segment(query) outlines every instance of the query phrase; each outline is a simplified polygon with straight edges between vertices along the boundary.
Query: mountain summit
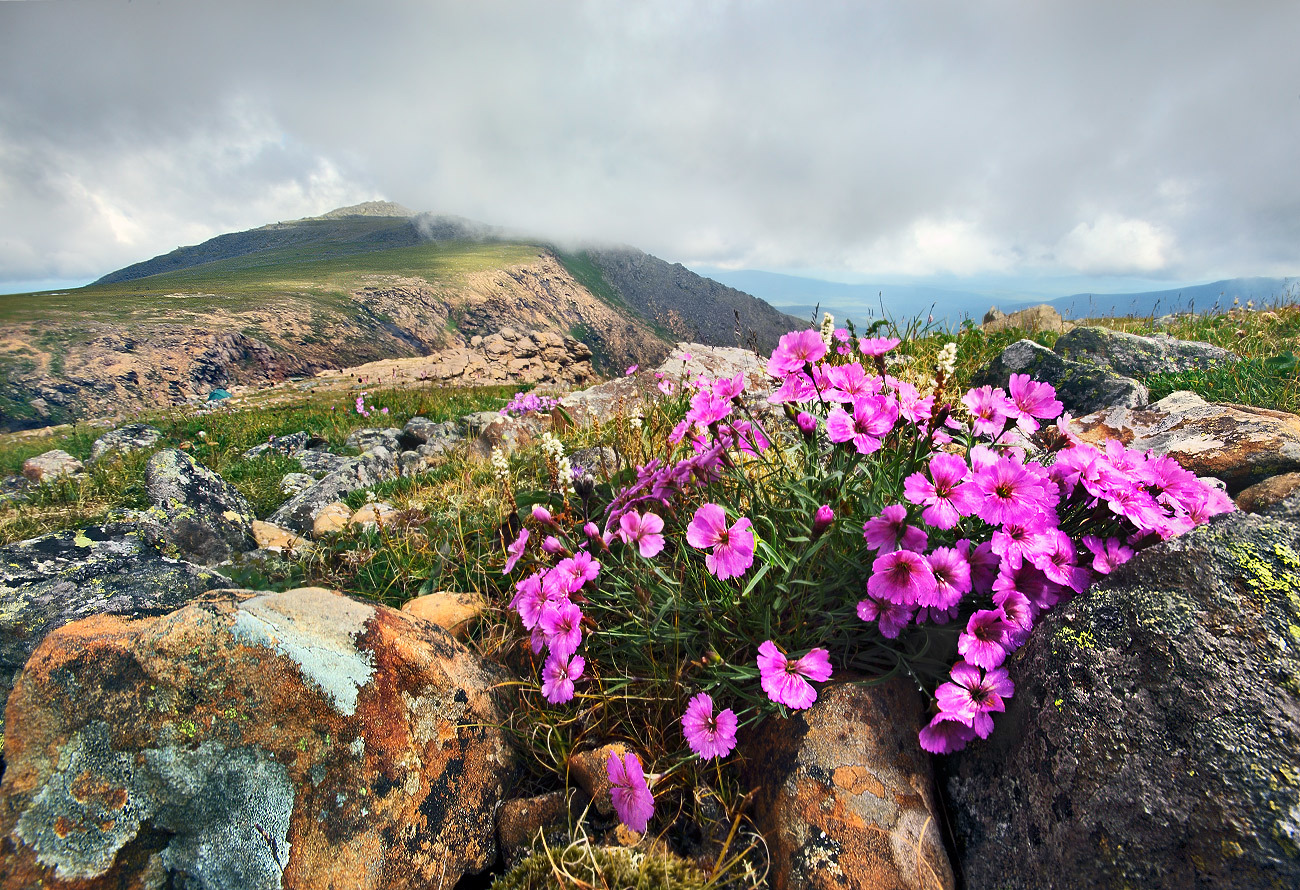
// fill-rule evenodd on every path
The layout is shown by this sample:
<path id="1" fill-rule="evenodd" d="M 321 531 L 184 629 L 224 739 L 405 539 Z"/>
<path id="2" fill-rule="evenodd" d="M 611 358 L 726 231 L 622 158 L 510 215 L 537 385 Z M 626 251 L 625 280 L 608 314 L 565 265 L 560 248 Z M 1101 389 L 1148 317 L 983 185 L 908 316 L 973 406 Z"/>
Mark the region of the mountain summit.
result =
<path id="1" fill-rule="evenodd" d="M 632 248 L 587 247 L 570 251 L 463 218 L 414 212 L 391 202 L 368 202 L 318 216 L 222 235 L 110 273 L 88 287 L 64 292 L 0 296 L 0 431 L 200 399 L 216 386 L 260 385 L 383 359 L 422 356 L 459 349 L 508 328 L 576 338 L 590 348 L 597 371 L 608 374 L 661 360 L 678 339 L 771 350 L 780 334 L 801 323 L 753 297 Z"/>

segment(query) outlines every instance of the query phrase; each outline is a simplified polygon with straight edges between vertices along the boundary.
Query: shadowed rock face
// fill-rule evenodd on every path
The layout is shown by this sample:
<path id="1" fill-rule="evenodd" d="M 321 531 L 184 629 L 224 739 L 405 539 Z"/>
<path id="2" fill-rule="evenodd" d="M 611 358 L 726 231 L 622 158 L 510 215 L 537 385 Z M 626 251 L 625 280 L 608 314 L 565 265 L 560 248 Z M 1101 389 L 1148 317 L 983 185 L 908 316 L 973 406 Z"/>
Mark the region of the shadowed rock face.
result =
<path id="1" fill-rule="evenodd" d="M 220 594 L 165 616 L 132 622 L 107 615 L 68 625 L 45 639 L 25 668 L 11 698 L 6 770 L 0 790 L 0 888 L 188 886 L 248 890 L 279 888 L 408 888 L 454 885 L 464 873 L 484 869 L 496 858 L 494 816 L 514 767 L 514 754 L 496 727 L 503 719 L 489 691 L 495 675 L 438 628 L 394 611 L 314 587 L 276 594 Z"/>
<path id="2" fill-rule="evenodd" d="M 254 515 L 252 507 L 239 491 L 214 472 L 200 465 L 189 455 L 174 449 L 157 452 L 147 463 L 145 477 L 146 490 L 155 509 L 149 513 L 149 519 L 156 522 L 155 535 L 164 551 L 173 547 L 176 555 L 203 564 L 214 565 L 227 559 L 234 553 L 250 549 L 253 544 L 250 528 Z"/>
<path id="3" fill-rule="evenodd" d="M 1300 527 L 1272 519 L 1235 513 L 1145 551 L 1089 591 L 1049 615 L 1008 663 L 1017 691 L 987 743 L 972 745 L 950 761 L 949 789 L 961 862 L 970 890 L 1036 888 L 1215 888 L 1300 886 L 1300 656 Z"/>

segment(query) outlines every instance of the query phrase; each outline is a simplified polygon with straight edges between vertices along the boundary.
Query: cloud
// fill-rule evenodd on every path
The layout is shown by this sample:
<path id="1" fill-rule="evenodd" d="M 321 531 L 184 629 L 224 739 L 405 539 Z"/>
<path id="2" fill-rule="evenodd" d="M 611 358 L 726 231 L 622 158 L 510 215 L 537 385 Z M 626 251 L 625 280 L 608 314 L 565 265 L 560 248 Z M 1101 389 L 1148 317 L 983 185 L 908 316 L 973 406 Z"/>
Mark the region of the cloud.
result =
<path id="1" fill-rule="evenodd" d="M 0 4 L 0 274 L 12 278 L 90 276 L 223 231 L 307 215 L 373 197 L 555 238 L 624 241 L 674 260 L 871 274 L 1071 273 L 1197 277 L 1295 268 L 1300 229 L 1300 172 L 1290 156 L 1300 136 L 1300 56 L 1275 47 L 1278 34 L 1300 33 L 1300 5 L 1197 2 L 1050 4 L 1025 2 L 886 4 L 524 2 L 337 4 L 227 2 L 217 3 Z"/>

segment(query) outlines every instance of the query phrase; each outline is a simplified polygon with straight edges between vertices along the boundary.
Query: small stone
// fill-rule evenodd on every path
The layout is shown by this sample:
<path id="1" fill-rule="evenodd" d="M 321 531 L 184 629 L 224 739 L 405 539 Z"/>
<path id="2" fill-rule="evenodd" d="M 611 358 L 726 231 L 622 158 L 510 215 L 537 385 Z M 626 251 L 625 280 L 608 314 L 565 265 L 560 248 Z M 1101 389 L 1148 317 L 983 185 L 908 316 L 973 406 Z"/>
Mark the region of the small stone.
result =
<path id="1" fill-rule="evenodd" d="M 28 459 L 24 462 L 22 469 L 23 476 L 37 483 L 51 482 L 62 477 L 83 473 L 85 468 L 81 461 L 64 451 L 55 449 Z"/>
<path id="2" fill-rule="evenodd" d="M 155 445 L 162 437 L 161 431 L 147 424 L 137 423 L 120 427 L 100 437 L 93 443 L 89 460 L 93 463 L 112 452 L 124 454 L 147 449 Z"/>
<path id="3" fill-rule="evenodd" d="M 368 502 L 354 512 L 348 520 L 348 526 L 367 530 L 391 524 L 391 519 L 397 511 L 392 505 L 382 502 Z"/>
<path id="4" fill-rule="evenodd" d="M 515 860 L 532 845 L 539 833 L 553 827 L 565 827 L 571 813 L 580 813 L 590 800 L 580 791 L 572 789 L 555 791 L 529 798 L 519 798 L 506 801 L 502 806 L 497 818 L 498 841 L 505 860 L 509 862 Z"/>
<path id="5" fill-rule="evenodd" d="M 614 812 L 607 766 L 611 752 L 622 758 L 630 750 L 623 743 L 612 743 L 593 750 L 588 750 L 571 755 L 568 762 L 569 775 L 578 786 L 593 800 L 596 810 L 603 815 L 609 815 Z"/>
<path id="6" fill-rule="evenodd" d="M 336 534 L 346 529 L 354 511 L 342 502 L 334 502 L 327 505 L 318 513 L 313 522 L 312 531 L 312 536 L 318 539 L 326 535 Z"/>
<path id="7" fill-rule="evenodd" d="M 1249 487 L 1240 492 L 1235 500 L 1237 507 L 1245 512 L 1260 513 L 1282 502 L 1294 492 L 1300 491 L 1300 472 L 1292 472 L 1271 477 Z"/>
<path id="8" fill-rule="evenodd" d="M 251 524 L 253 534 L 259 549 L 275 552 L 286 552 L 291 551 L 302 553 L 311 549 L 310 543 L 304 538 L 274 524 L 258 520 L 254 520 Z"/>
<path id="9" fill-rule="evenodd" d="M 462 640 L 467 638 L 473 621 L 485 612 L 489 605 L 484 597 L 476 593 L 463 593 L 448 591 L 438 591 L 430 594 L 413 598 L 402 605 L 402 611 L 435 624 Z"/>

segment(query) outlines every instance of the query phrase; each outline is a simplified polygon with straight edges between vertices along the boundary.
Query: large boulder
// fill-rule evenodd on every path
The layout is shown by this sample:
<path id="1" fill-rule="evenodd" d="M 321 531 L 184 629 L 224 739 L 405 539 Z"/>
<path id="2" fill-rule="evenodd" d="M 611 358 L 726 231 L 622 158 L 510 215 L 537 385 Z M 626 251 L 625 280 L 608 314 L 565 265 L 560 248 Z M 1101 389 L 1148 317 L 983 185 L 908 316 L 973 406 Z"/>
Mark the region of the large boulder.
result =
<path id="1" fill-rule="evenodd" d="M 135 617 L 163 614 L 178 608 L 205 591 L 233 586 L 225 576 L 201 566 L 164 557 L 148 543 L 143 529 L 132 525 L 118 524 L 52 534 L 0 547 L 0 730 L 3 726 L 3 707 L 14 676 L 46 635 L 67 623 L 103 613 Z"/>
<path id="2" fill-rule="evenodd" d="M 342 500 L 351 492 L 372 486 L 393 476 L 397 466 L 396 457 L 384 446 L 377 446 L 356 458 L 345 459 L 340 466 L 313 485 L 290 498 L 269 518 L 269 522 L 302 534 L 310 533 L 316 517 L 329 504 Z"/>
<path id="3" fill-rule="evenodd" d="M 1117 407 L 1078 418 L 1072 428 L 1086 441 L 1101 446 L 1112 437 L 1133 448 L 1169 455 L 1186 468 L 1200 476 L 1212 476 L 1222 480 L 1233 495 L 1255 483 L 1278 474 L 1300 471 L 1300 415 L 1240 405 L 1208 403 L 1194 393 L 1180 390 L 1142 409 Z"/>
<path id="4" fill-rule="evenodd" d="M 465 873 L 483 870 L 496 859 L 494 817 L 515 765 L 491 686 L 501 678 L 435 626 L 393 610 L 313 587 L 278 593 L 218 595 L 163 617 L 130 621 L 107 615 L 66 626 L 45 639 L 22 672 L 11 698 L 0 806 L 0 888 L 189 887 L 222 890 L 453 887 Z"/>
<path id="5" fill-rule="evenodd" d="M 1032 333 L 1069 331 L 1073 327 L 1072 323 L 1065 321 L 1055 308 L 1046 303 L 1021 309 L 1007 315 L 994 307 L 984 316 L 981 328 L 984 332 L 989 333 L 1012 329 L 1021 330 Z"/>
<path id="6" fill-rule="evenodd" d="M 813 888 L 881 888 L 885 890 L 943 890 L 956 886 L 944 844 L 930 759 L 920 747 L 916 737 L 923 724 L 922 703 L 913 685 L 900 677 L 877 686 L 833 685 L 823 688 L 814 707 L 783 720 L 769 720 L 749 744 L 746 768 L 759 793 L 753 810 L 770 850 L 773 886 L 779 890 Z"/>
<path id="7" fill-rule="evenodd" d="M 1089 362 L 1106 367 L 1123 376 L 1141 378 L 1158 373 L 1176 373 L 1238 362 L 1240 357 L 1227 350 L 1204 342 L 1177 340 L 1163 333 L 1148 337 L 1092 326 L 1075 328 L 1057 339 L 1052 350 L 1067 360 Z"/>
<path id="8" fill-rule="evenodd" d="M 157 523 L 158 544 L 164 549 L 174 548 L 174 555 L 211 566 L 229 559 L 232 553 L 251 549 L 254 545 L 250 527 L 255 517 L 252 507 L 239 491 L 216 473 L 197 463 L 190 455 L 174 448 L 155 453 L 146 466 L 145 477 L 146 491 L 155 509 L 147 515 Z"/>
<path id="9" fill-rule="evenodd" d="M 114 452 L 122 455 L 151 448 L 162 438 L 162 432 L 156 428 L 144 423 L 132 423 L 115 429 L 98 438 L 92 445 L 89 461 L 93 463 Z"/>
<path id="10" fill-rule="evenodd" d="M 973 386 L 989 385 L 1007 388 L 1011 374 L 1026 374 L 1035 380 L 1051 383 L 1066 411 L 1075 414 L 1086 414 L 1117 405 L 1129 407 L 1147 404 L 1149 393 L 1142 383 L 1093 363 L 1072 361 L 1031 340 L 1023 339 L 1011 345 L 974 374 L 971 381 Z"/>
<path id="11" fill-rule="evenodd" d="M 970 890 L 1034 888 L 1300 887 L 1300 526 L 1235 512 L 1140 553 L 1088 592 L 1046 616 L 1009 665 L 1017 691 L 990 738 L 953 757 L 948 786 L 960 856 Z"/>

